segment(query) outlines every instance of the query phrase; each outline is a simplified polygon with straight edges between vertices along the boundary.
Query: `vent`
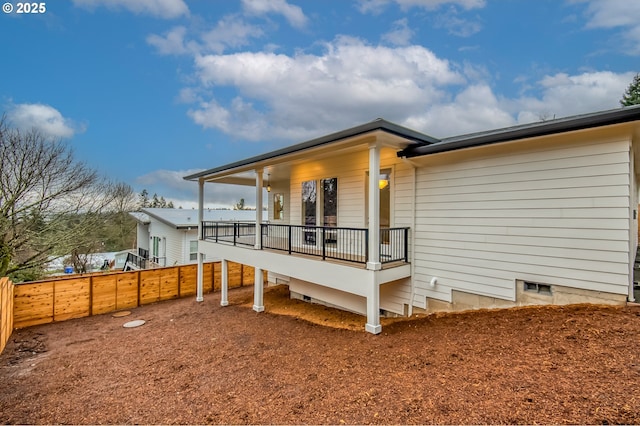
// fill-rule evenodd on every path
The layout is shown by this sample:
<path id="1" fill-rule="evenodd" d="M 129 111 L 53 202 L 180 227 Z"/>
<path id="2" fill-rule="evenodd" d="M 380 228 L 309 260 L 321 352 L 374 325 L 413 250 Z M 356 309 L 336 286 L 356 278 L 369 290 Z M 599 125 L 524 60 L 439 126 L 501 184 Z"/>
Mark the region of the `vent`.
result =
<path id="1" fill-rule="evenodd" d="M 551 289 L 551 285 L 533 282 L 527 281 L 523 281 L 524 287 L 524 291 L 548 295 L 551 295 L 552 293 Z"/>

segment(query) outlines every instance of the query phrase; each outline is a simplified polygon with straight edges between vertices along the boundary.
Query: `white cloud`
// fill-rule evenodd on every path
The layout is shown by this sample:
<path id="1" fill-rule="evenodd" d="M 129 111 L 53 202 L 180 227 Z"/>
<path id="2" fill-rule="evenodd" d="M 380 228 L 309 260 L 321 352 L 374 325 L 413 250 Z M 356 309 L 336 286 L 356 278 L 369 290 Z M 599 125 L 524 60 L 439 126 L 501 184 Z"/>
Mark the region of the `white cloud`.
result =
<path id="1" fill-rule="evenodd" d="M 474 20 L 460 18 L 459 13 L 453 8 L 444 13 L 437 16 L 435 23 L 436 27 L 447 29 L 450 34 L 462 37 L 468 37 L 481 31 L 482 29 L 482 25 L 477 18 Z"/>
<path id="2" fill-rule="evenodd" d="M 263 30 L 256 26 L 247 23 L 237 16 L 230 16 L 222 18 L 213 29 L 202 34 L 201 37 L 207 52 L 222 53 L 227 47 L 236 48 L 249 44 L 251 39 L 262 37 L 264 34 Z"/>
<path id="3" fill-rule="evenodd" d="M 262 15 L 272 13 L 279 14 L 285 17 L 291 26 L 298 28 L 304 28 L 308 22 L 307 18 L 300 7 L 288 4 L 286 0 L 242 0 L 243 7 L 246 13 L 256 15 Z"/>
<path id="4" fill-rule="evenodd" d="M 177 18 L 184 15 L 189 16 L 189 8 L 183 0 L 73 0 L 73 3 L 78 6 L 90 9 L 94 9 L 100 6 L 104 6 L 110 9 L 125 9 L 132 13 L 139 14 L 150 15 L 158 18 L 167 19 Z"/>
<path id="5" fill-rule="evenodd" d="M 247 23 L 237 16 L 226 16 L 219 20 L 214 28 L 200 32 L 197 36 L 200 40 L 188 39 L 188 30 L 183 26 L 178 26 L 162 35 L 152 34 L 147 37 L 147 43 L 155 47 L 160 55 L 172 55 L 191 54 L 196 55 L 210 53 L 222 53 L 229 48 L 237 48 L 250 44 L 251 39 L 263 37 L 264 33 L 261 28 Z"/>
<path id="6" fill-rule="evenodd" d="M 640 54 L 640 2 L 627 0 L 576 0 L 575 3 L 587 3 L 587 7 L 586 14 L 588 18 L 586 28 L 591 29 L 620 29 L 619 37 L 626 41 L 621 48 L 626 50 L 628 53 L 636 55 Z"/>
<path id="7" fill-rule="evenodd" d="M 538 121 L 617 108 L 622 94 L 635 74 L 631 73 L 594 72 L 577 75 L 559 74 L 547 76 L 535 84 L 538 94 L 511 99 L 497 96 L 487 84 L 473 84 L 465 88 L 450 103 L 437 103 L 431 106 L 423 113 L 418 113 L 408 118 L 403 124 L 436 137 L 454 136 L 479 131 L 489 130 Z"/>
<path id="8" fill-rule="evenodd" d="M 204 87 L 232 86 L 240 95 L 229 105 L 222 105 L 215 99 L 202 103 L 198 109 L 190 111 L 191 117 L 199 124 L 250 139 L 261 137 L 295 139 L 309 136 L 381 117 L 398 120 L 422 110 L 443 97 L 442 87 L 464 83 L 464 78 L 445 60 L 439 59 L 429 50 L 421 46 L 394 48 L 368 45 L 359 40 L 342 37 L 331 43 L 326 43 L 324 54 L 316 55 L 300 53 L 292 56 L 260 52 L 248 52 L 226 55 L 207 55 L 196 57 L 197 73 Z"/>
<path id="9" fill-rule="evenodd" d="M 467 87 L 458 94 L 452 102 L 432 105 L 425 112 L 419 112 L 409 117 L 403 124 L 436 137 L 452 136 L 479 131 L 504 127 L 515 124 L 514 118 L 502 107 L 500 102 L 492 91 L 490 87 L 485 84 L 477 84 Z"/>
<path id="10" fill-rule="evenodd" d="M 146 40 L 151 45 L 155 47 L 160 54 L 165 55 L 176 55 L 189 53 L 189 49 L 186 47 L 184 38 L 188 29 L 182 26 L 178 26 L 169 31 L 163 36 L 153 34 L 148 36 Z"/>
<path id="11" fill-rule="evenodd" d="M 376 14 L 381 13 L 388 4 L 395 3 L 400 6 L 404 11 L 414 7 L 429 10 L 435 10 L 445 5 L 453 5 L 468 10 L 485 7 L 487 1 L 483 0 L 358 0 L 358 9 L 363 13 L 372 13 Z"/>
<path id="12" fill-rule="evenodd" d="M 17 104 L 9 107 L 7 114 L 8 119 L 17 127 L 25 130 L 34 129 L 38 130 L 45 136 L 57 138 L 72 138 L 76 133 L 84 131 L 84 128 L 73 123 L 70 119 L 63 117 L 58 110 L 51 106 L 43 104 Z"/>
<path id="13" fill-rule="evenodd" d="M 542 93 L 539 97 L 523 97 L 516 100 L 513 109 L 518 118 L 519 123 L 537 121 L 542 117 L 548 118 L 561 117 L 619 107 L 619 101 L 635 74 L 631 72 L 618 74 L 611 72 L 592 72 L 575 75 L 570 75 L 563 73 L 547 76 L 537 83 Z"/>
<path id="14" fill-rule="evenodd" d="M 382 35 L 382 40 L 383 40 L 393 45 L 400 46 L 406 46 L 410 44 L 411 39 L 414 35 L 414 31 L 408 26 L 408 20 L 404 18 L 393 22 L 393 29 L 389 32 Z"/>

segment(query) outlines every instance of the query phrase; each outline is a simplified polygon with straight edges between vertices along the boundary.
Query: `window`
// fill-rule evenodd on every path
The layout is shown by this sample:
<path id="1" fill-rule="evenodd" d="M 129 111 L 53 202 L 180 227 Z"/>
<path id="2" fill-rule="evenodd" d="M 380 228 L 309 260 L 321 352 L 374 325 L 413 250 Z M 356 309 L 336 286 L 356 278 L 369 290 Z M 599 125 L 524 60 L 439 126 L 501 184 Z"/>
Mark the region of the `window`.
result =
<path id="1" fill-rule="evenodd" d="M 316 197 L 317 199 L 316 181 L 306 181 L 302 183 L 302 209 L 303 225 L 315 226 L 317 224 L 316 217 Z"/>
<path id="2" fill-rule="evenodd" d="M 391 171 L 390 169 L 384 169 L 386 170 L 381 170 L 379 178 L 380 202 L 380 228 L 386 228 L 390 227 L 391 221 L 391 191 L 390 187 Z"/>
<path id="3" fill-rule="evenodd" d="M 192 240 L 194 241 L 190 241 L 190 258 L 189 256 L 190 261 L 194 261 L 197 260 L 198 250 L 198 241 L 196 240 Z"/>
<path id="4" fill-rule="evenodd" d="M 274 194 L 273 205 L 273 210 L 274 220 L 283 220 L 284 218 L 284 194 L 280 193 L 276 193 L 278 194 Z"/>
<path id="5" fill-rule="evenodd" d="M 160 237 L 154 237 L 156 236 L 152 237 L 152 256 L 156 257 L 156 258 L 160 256 Z"/>
<path id="6" fill-rule="evenodd" d="M 337 227 L 337 178 L 330 178 L 321 180 L 322 188 L 323 219 L 323 225 L 326 226 Z"/>
<path id="7" fill-rule="evenodd" d="M 392 169 L 381 169 L 378 180 L 379 198 L 380 208 L 379 225 L 381 229 L 389 228 L 391 225 L 391 208 L 391 181 Z M 368 205 L 369 201 L 369 183 L 368 181 L 369 173 L 367 171 L 365 183 L 365 210 L 366 212 L 365 223 L 368 227 L 369 219 Z M 382 243 L 388 243 L 389 233 L 386 232 L 381 234 Z"/>

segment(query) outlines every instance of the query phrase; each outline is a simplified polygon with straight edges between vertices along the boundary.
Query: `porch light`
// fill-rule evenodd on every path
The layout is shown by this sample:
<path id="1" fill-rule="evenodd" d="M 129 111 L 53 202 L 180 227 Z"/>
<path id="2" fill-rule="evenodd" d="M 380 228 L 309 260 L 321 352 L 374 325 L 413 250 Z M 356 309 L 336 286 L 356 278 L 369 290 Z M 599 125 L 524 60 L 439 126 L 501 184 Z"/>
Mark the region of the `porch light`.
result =
<path id="1" fill-rule="evenodd" d="M 379 189 L 381 189 L 381 190 L 385 188 L 389 185 L 389 180 L 387 179 L 380 179 L 379 182 Z"/>
<path id="2" fill-rule="evenodd" d="M 266 185 L 267 192 L 271 192 L 271 187 L 269 181 L 269 175 L 267 175 L 267 187 Z"/>

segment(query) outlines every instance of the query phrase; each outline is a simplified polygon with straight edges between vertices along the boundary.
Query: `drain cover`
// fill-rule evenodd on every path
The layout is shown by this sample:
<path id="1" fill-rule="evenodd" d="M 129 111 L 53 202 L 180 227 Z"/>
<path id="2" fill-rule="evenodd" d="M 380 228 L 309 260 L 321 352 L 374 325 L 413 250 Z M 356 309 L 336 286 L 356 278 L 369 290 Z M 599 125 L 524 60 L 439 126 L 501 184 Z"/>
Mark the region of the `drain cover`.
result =
<path id="1" fill-rule="evenodd" d="M 146 323 L 145 322 L 144 320 L 134 320 L 124 324 L 123 327 L 127 328 L 131 328 L 138 327 Z"/>

